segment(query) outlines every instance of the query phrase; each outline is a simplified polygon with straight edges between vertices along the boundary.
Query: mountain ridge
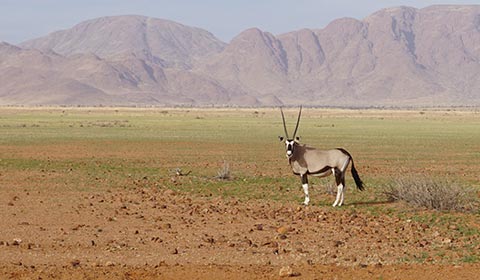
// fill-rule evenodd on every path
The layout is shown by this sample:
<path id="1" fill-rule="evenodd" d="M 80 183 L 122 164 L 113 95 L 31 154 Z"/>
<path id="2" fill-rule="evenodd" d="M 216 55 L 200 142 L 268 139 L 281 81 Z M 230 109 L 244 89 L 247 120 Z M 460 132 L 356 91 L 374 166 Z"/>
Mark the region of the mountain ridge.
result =
<path id="1" fill-rule="evenodd" d="M 135 15 L 104 17 L 82 22 L 69 29 L 53 32 L 46 36 L 26 41 L 17 46 L 0 42 L 0 105 L 86 105 L 225 106 L 261 106 L 296 105 L 354 107 L 387 106 L 407 107 L 435 106 L 480 106 L 480 5 L 459 6 L 455 5 L 436 5 L 420 9 L 403 6 L 379 10 L 361 20 L 350 18 L 336 19 L 323 28 L 313 29 L 306 28 L 277 35 L 255 28 L 244 30 L 226 44 L 207 31 L 167 20 Z"/>

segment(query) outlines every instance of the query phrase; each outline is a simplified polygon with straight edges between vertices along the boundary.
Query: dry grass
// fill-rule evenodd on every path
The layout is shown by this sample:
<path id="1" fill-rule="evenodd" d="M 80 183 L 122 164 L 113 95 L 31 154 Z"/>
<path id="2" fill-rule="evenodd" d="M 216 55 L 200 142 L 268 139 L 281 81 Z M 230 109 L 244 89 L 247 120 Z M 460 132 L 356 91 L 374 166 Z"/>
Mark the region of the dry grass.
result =
<path id="1" fill-rule="evenodd" d="M 404 201 L 416 207 L 424 207 L 428 209 L 433 209 L 443 211 L 459 211 L 464 212 L 475 211 L 478 207 L 478 202 L 476 198 L 476 193 L 475 189 L 460 184 L 456 182 L 452 182 L 446 179 L 434 179 L 420 175 L 410 176 L 399 178 L 387 186 L 384 192 L 388 199 L 395 201 Z"/>
<path id="2" fill-rule="evenodd" d="M 222 168 L 217 172 L 217 176 L 215 178 L 222 180 L 230 180 L 231 178 L 230 166 L 228 162 L 225 160 L 224 160 Z"/>

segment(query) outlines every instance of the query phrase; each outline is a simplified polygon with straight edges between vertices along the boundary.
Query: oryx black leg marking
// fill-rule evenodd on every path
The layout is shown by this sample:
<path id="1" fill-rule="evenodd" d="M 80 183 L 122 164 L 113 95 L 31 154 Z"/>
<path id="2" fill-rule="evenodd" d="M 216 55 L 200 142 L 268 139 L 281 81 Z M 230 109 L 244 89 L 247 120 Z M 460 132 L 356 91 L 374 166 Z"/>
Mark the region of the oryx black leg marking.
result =
<path id="1" fill-rule="evenodd" d="M 349 163 L 350 163 L 350 158 L 347 158 L 344 163 L 340 168 L 336 168 L 335 173 L 335 177 L 337 188 L 337 194 L 336 199 L 333 205 L 334 207 L 336 206 L 340 206 L 342 205 L 344 200 L 345 186 L 345 173 Z"/>
<path id="2" fill-rule="evenodd" d="M 343 187 L 342 182 L 343 173 L 339 168 L 335 168 L 334 171 L 335 180 L 337 188 L 336 200 L 335 201 L 333 204 L 333 207 L 339 205 L 343 191 Z"/>

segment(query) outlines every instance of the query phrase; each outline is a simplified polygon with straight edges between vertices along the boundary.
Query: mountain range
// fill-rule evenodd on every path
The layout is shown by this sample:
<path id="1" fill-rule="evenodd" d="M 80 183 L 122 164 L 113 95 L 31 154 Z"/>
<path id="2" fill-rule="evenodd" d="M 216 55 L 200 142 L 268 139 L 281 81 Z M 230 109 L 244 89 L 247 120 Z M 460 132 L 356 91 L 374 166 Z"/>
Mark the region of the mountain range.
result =
<path id="1" fill-rule="evenodd" d="M 398 7 L 379 10 L 363 19 L 343 18 L 332 21 L 325 28 L 299 30 L 277 35 L 254 28 L 243 31 L 226 44 L 205 30 L 166 20 L 133 15 L 104 17 L 82 22 L 69 29 L 54 32 L 46 36 L 26 41 L 17 46 L 4 42 L 0 43 L 0 105 L 55 105 L 164 106 L 292 106 L 296 105 L 354 107 L 384 106 L 388 107 L 453 106 L 480 106 L 480 5 L 466 6 L 439 5 L 418 9 L 407 7 Z"/>

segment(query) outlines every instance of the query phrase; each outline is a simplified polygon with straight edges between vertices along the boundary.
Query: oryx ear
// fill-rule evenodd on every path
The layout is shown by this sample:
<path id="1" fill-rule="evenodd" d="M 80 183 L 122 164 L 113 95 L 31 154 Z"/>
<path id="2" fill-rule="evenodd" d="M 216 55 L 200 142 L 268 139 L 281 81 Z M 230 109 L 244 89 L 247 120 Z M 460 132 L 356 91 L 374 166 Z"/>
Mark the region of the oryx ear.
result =
<path id="1" fill-rule="evenodd" d="M 280 136 L 278 136 L 279 140 L 279 141 L 283 141 L 284 137 Z"/>

